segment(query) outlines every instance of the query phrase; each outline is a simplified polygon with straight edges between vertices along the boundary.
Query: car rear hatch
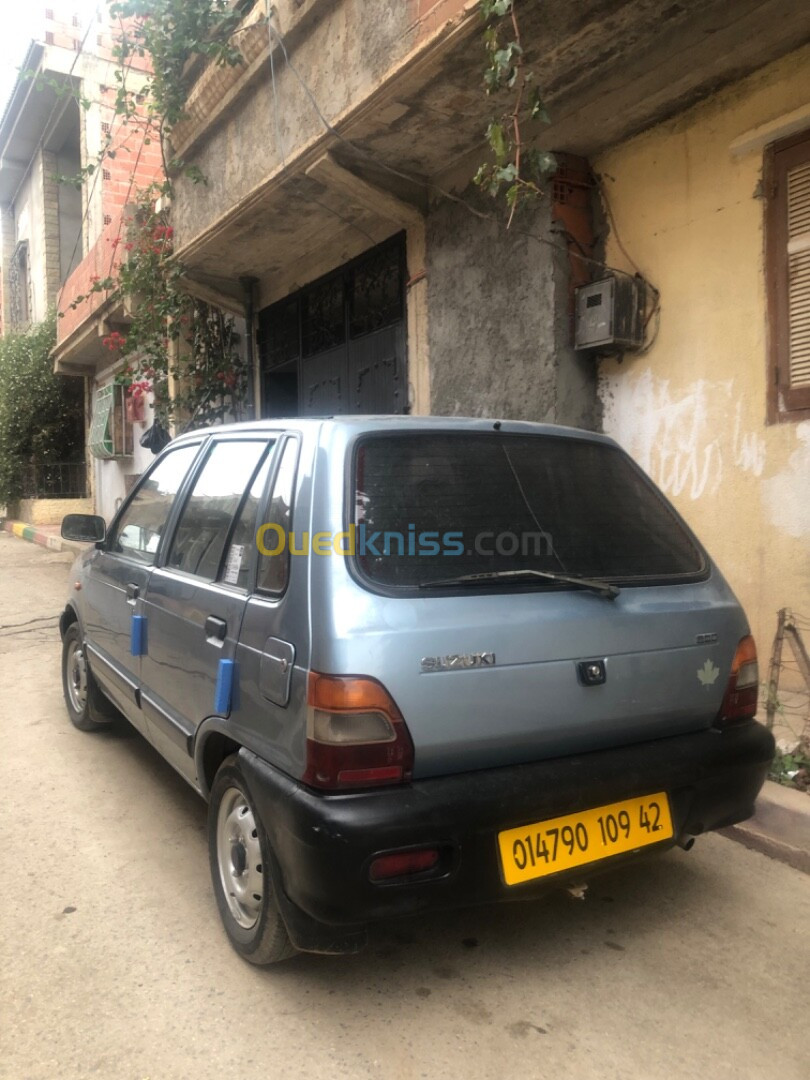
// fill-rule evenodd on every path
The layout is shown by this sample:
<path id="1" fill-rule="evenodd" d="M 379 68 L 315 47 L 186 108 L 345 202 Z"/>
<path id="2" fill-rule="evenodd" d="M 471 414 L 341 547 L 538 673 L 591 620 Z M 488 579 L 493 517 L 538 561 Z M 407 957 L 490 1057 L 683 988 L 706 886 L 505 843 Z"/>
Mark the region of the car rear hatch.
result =
<path id="1" fill-rule="evenodd" d="M 736 599 L 677 514 L 632 461 L 608 439 L 501 433 L 391 433 L 362 437 L 354 447 L 352 475 L 354 556 L 347 560 L 354 582 L 336 598 L 335 635 L 322 652 L 322 670 L 360 672 L 378 679 L 394 697 L 416 747 L 414 776 L 430 776 L 567 755 L 709 727 L 719 710 L 736 645 L 748 629 Z M 588 580 L 580 585 L 533 574 Z"/>

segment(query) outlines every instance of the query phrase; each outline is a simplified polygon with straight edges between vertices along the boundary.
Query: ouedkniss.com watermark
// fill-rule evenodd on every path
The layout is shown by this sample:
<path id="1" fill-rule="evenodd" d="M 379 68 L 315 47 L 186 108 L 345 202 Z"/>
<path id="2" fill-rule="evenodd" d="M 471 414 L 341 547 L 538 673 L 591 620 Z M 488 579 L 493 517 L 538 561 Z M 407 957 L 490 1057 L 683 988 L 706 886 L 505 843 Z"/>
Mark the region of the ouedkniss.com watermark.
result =
<path id="1" fill-rule="evenodd" d="M 347 530 L 338 532 L 287 532 L 281 525 L 268 523 L 261 526 L 256 533 L 257 547 L 262 555 L 273 557 L 288 551 L 293 555 L 339 556 L 346 557 L 423 556 L 459 556 L 473 553 L 483 556 L 502 556 L 545 557 L 552 553 L 552 537 L 544 531 L 479 531 L 469 536 L 461 531 L 443 531 L 420 530 L 414 525 L 408 525 L 405 531 L 385 531 L 369 529 L 365 524 L 350 525 Z"/>

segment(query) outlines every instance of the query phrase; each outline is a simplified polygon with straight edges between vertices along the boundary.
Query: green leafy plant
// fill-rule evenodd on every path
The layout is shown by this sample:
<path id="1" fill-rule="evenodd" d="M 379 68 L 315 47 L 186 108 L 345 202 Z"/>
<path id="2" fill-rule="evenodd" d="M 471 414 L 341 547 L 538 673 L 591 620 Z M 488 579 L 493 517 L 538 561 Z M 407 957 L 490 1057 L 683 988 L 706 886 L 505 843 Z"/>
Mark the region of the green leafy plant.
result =
<path id="1" fill-rule="evenodd" d="M 810 792 L 810 745 L 804 739 L 793 749 L 789 751 L 778 748 L 769 771 L 769 777 L 777 782 L 787 786 Z"/>
<path id="2" fill-rule="evenodd" d="M 183 117 L 188 92 L 190 62 L 198 57 L 218 65 L 236 66 L 244 61 L 242 55 L 232 39 L 241 18 L 240 5 L 232 6 L 229 0 L 114 0 L 110 7 L 111 16 L 120 20 L 121 32 L 115 51 L 120 66 L 117 78 L 122 89 L 115 109 L 130 110 L 140 108 L 125 88 L 124 71 L 132 56 L 149 57 L 152 72 L 142 93 L 148 100 L 148 106 L 158 118 L 164 135 Z"/>
<path id="3" fill-rule="evenodd" d="M 510 225 L 521 200 L 538 198 L 542 195 L 544 182 L 556 171 L 557 163 L 553 154 L 533 146 L 525 134 L 525 128 L 549 121 L 535 71 L 527 62 L 521 38 L 516 0 L 479 0 L 479 8 L 485 24 L 484 39 L 487 61 L 484 73 L 484 85 L 488 96 L 503 104 L 503 111 L 489 122 L 486 135 L 491 153 L 491 160 L 481 165 L 474 178 L 475 183 L 493 197 L 503 196 L 510 211 Z"/>
<path id="4" fill-rule="evenodd" d="M 117 381 L 128 386 L 150 385 L 156 418 L 165 424 L 176 419 L 202 426 L 239 415 L 248 390 L 249 371 L 240 351 L 233 318 L 190 296 L 182 287 L 183 267 L 173 256 L 173 233 L 166 201 L 168 183 L 156 183 L 140 192 L 126 236 L 111 241 L 121 258 L 113 275 L 95 280 L 88 293 L 76 296 L 70 306 L 76 308 L 96 292 L 130 312 L 127 326 L 112 330 L 101 342 L 121 362 Z"/>
<path id="5" fill-rule="evenodd" d="M 0 339 L 0 506 L 19 497 L 23 466 L 30 464 L 41 465 L 53 462 L 80 461 L 83 457 L 83 383 L 79 380 L 54 373 L 51 354 L 55 342 L 55 317 L 51 312 L 45 321 L 21 332 L 10 332 Z"/>
<path id="6" fill-rule="evenodd" d="M 148 383 L 154 396 L 155 416 L 164 423 L 182 418 L 201 425 L 238 414 L 248 391 L 248 376 L 239 352 L 233 319 L 190 297 L 182 288 L 184 268 L 174 256 L 170 207 L 173 188 L 169 174 L 180 173 L 195 183 L 205 182 L 201 172 L 164 157 L 164 180 L 131 192 L 135 212 L 126 234 L 112 240 L 109 275 L 94 279 L 88 292 L 72 298 L 73 309 L 95 294 L 102 294 L 105 300 L 123 304 L 129 313 L 126 326 L 111 331 L 102 342 L 121 363 L 117 381 L 129 385 Z M 123 126 L 139 132 L 144 146 L 157 139 L 163 150 L 172 127 L 182 118 L 196 61 L 233 66 L 244 61 L 233 39 L 244 5 L 233 5 L 227 0 L 113 0 L 109 11 L 119 22 L 119 38 L 115 47 L 117 91 L 113 110 Z M 118 153 L 111 126 L 98 157 L 83 170 L 82 181 L 93 175 L 105 159 Z M 134 90 L 128 77 L 134 60 L 147 59 L 149 72 Z"/>

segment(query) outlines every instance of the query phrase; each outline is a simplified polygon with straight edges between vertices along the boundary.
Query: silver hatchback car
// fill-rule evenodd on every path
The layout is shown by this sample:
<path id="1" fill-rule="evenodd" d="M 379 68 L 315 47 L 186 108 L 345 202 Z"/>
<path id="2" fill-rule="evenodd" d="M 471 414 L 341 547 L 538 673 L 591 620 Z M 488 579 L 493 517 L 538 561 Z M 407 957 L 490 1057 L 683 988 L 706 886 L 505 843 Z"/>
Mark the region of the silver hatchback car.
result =
<path id="1" fill-rule="evenodd" d="M 259 422 L 194 432 L 169 444 L 109 524 L 87 515 L 64 519 L 63 536 L 96 542 L 77 562 L 62 619 L 64 692 L 70 718 L 81 730 L 94 730 L 123 714 L 209 803 L 209 853 L 214 891 L 226 931 L 239 954 L 257 965 L 281 960 L 296 950 L 345 954 L 363 946 L 368 922 L 434 908 L 525 898 L 590 877 L 605 867 L 670 847 L 750 816 L 774 750 L 771 734 L 755 721 L 758 687 L 756 650 L 741 606 L 697 539 L 640 468 L 608 437 L 552 426 L 470 419 L 364 417 Z"/>

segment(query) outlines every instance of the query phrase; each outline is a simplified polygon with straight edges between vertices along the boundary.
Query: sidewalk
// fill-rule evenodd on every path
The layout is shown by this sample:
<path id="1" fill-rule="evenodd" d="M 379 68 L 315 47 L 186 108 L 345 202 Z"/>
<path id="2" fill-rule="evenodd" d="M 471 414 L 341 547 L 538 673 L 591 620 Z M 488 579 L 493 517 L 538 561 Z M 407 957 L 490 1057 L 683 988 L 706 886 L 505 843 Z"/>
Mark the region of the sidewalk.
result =
<path id="1" fill-rule="evenodd" d="M 62 539 L 60 535 L 60 525 L 34 527 L 23 522 L 10 519 L 5 519 L 2 526 L 4 530 L 22 539 L 30 541 L 50 550 L 58 552 L 70 552 L 78 554 L 85 550 L 88 545 Z"/>
<path id="2" fill-rule="evenodd" d="M 810 875 L 810 796 L 806 793 L 767 780 L 758 798 L 754 816 L 747 821 L 720 831 L 722 835 L 735 840 L 750 848 L 786 863 L 798 870 Z"/>

